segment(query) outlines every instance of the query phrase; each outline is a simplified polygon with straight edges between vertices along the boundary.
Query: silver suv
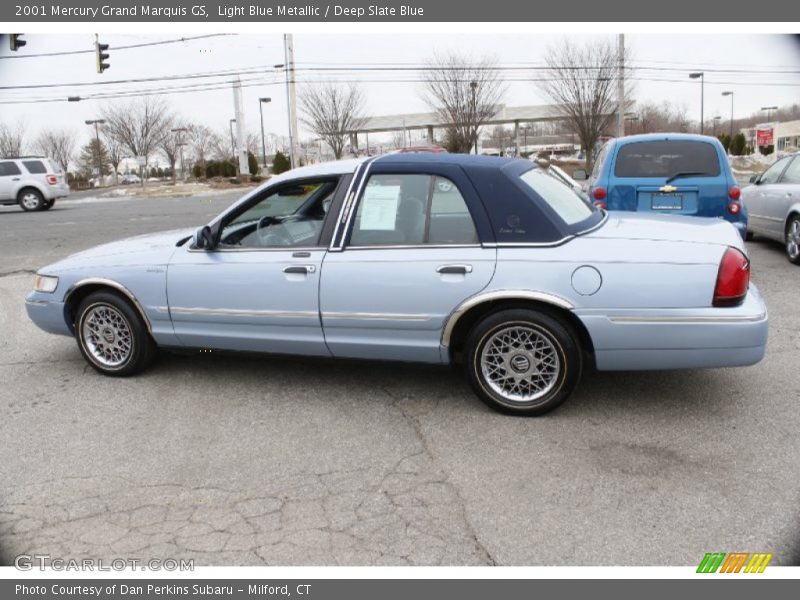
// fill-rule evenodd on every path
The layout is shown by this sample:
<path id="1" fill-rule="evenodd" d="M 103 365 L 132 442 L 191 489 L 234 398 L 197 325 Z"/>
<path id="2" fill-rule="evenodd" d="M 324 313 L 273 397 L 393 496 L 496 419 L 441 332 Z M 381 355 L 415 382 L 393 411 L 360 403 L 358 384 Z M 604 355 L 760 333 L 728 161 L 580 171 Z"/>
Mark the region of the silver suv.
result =
<path id="1" fill-rule="evenodd" d="M 65 175 L 55 161 L 42 156 L 26 156 L 0 159 L 0 205 L 18 204 L 26 211 L 46 210 L 52 207 L 56 199 L 68 196 L 70 191 L 69 186 L 65 180 Z"/>

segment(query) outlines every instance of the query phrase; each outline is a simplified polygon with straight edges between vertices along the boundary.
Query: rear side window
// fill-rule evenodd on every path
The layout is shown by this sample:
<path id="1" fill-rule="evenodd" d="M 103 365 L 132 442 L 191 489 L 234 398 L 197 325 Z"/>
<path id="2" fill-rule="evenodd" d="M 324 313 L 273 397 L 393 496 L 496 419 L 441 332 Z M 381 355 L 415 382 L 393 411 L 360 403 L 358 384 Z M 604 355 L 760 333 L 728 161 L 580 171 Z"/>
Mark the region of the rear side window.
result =
<path id="1" fill-rule="evenodd" d="M 649 142 L 638 142 L 622 145 L 617 154 L 614 173 L 617 177 L 656 178 L 667 178 L 684 173 L 691 173 L 698 177 L 706 176 L 713 177 L 720 175 L 721 169 L 716 147 L 706 142 L 681 140 L 661 140 Z"/>
<path id="2" fill-rule="evenodd" d="M 9 161 L 4 162 L 0 162 L 0 176 L 5 176 L 18 175 L 22 173 L 16 163 Z"/>
<path id="3" fill-rule="evenodd" d="M 31 174 L 44 174 L 48 171 L 42 161 L 34 160 L 30 160 L 26 161 L 21 161 L 27 170 Z"/>
<path id="4" fill-rule="evenodd" d="M 355 218 L 355 223 L 350 240 L 350 246 L 397 245 L 421 245 L 434 244 L 445 245 L 474 244 L 478 242 L 475 226 L 464 199 L 456 185 L 447 178 L 423 174 L 378 174 L 370 177 L 360 201 Z"/>

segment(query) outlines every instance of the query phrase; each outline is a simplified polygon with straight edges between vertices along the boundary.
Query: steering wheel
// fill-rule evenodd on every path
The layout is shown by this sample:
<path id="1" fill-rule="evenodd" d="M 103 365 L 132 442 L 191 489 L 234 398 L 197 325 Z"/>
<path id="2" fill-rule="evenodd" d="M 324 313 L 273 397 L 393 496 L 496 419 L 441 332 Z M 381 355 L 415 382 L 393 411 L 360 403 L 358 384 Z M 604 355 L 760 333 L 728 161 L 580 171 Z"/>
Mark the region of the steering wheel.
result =
<path id="1" fill-rule="evenodd" d="M 257 237 L 261 246 L 284 246 L 292 244 L 292 240 L 287 230 L 283 225 L 283 220 L 272 216 L 265 216 L 258 220 L 256 231 Z"/>

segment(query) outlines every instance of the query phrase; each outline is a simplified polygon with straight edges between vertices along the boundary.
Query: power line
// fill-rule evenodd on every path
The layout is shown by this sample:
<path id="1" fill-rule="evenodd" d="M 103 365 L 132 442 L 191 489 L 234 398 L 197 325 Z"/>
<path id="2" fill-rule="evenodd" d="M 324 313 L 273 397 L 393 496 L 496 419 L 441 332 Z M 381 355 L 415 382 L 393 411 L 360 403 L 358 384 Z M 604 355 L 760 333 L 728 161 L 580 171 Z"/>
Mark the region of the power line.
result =
<path id="1" fill-rule="evenodd" d="M 167 40 L 119 46 L 114 46 L 113 51 L 133 49 L 178 43 L 237 34 L 219 33 L 216 34 L 209 34 L 179 38 Z M 45 57 L 67 56 L 72 55 L 95 53 L 94 48 L 85 50 L 63 51 L 33 54 L 17 54 L 0 56 L 0 60 L 7 59 L 40 58 Z"/>

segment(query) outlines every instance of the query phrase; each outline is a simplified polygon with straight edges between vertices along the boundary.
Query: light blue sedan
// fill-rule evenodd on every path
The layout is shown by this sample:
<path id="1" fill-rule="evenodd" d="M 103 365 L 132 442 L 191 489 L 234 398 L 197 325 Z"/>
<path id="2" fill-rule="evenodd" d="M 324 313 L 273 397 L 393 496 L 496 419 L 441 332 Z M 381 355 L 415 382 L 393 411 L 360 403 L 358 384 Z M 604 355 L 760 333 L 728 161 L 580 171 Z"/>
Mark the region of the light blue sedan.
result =
<path id="1" fill-rule="evenodd" d="M 142 236 L 93 248 L 41 269 L 26 302 L 29 317 L 44 331 L 76 337 L 80 351 L 92 367 L 106 375 L 132 375 L 149 365 L 160 348 L 212 349 L 328 357 L 462 364 L 475 392 L 487 405 L 507 413 L 536 416 L 557 406 L 572 393 L 587 365 L 601 370 L 678 369 L 751 365 L 763 359 L 767 337 L 767 311 L 758 290 L 750 282 L 750 265 L 740 236 L 730 223 L 718 219 L 606 212 L 585 202 L 568 187 L 529 161 L 447 154 L 397 154 L 372 159 L 344 161 L 301 168 L 271 179 L 197 231 L 175 231 Z"/>

